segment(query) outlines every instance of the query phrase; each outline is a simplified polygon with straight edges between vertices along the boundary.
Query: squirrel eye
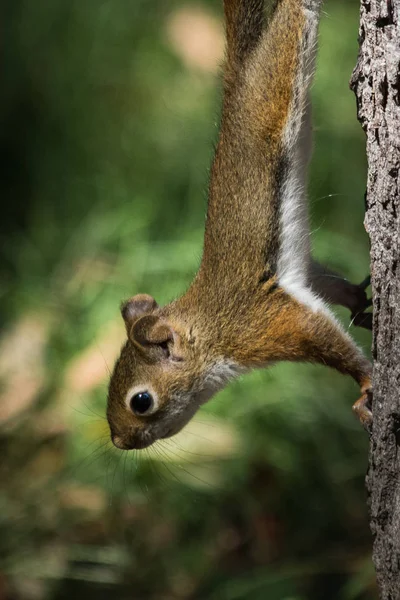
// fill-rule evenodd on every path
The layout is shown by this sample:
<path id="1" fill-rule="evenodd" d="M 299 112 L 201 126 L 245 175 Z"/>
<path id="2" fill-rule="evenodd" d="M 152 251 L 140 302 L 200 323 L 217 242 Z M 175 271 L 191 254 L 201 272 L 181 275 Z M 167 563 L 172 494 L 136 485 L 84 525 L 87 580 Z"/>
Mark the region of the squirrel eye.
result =
<path id="1" fill-rule="evenodd" d="M 133 396 L 130 401 L 130 407 L 133 413 L 140 415 L 150 414 L 153 410 L 154 406 L 154 400 L 151 394 L 145 391 L 145 392 L 138 393 Z"/>

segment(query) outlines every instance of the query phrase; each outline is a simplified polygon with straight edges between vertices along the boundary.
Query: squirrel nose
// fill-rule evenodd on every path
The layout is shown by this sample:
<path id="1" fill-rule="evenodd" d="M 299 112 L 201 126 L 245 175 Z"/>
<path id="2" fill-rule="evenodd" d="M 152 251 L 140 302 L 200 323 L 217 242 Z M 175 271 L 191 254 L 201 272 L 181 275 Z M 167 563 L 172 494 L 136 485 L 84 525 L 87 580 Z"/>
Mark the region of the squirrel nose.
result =
<path id="1" fill-rule="evenodd" d="M 122 437 L 117 435 L 113 435 L 112 437 L 112 441 L 115 447 L 119 448 L 120 449 L 127 449 L 129 448 L 124 442 Z"/>
<path id="2" fill-rule="evenodd" d="M 135 438 L 127 439 L 122 436 L 115 434 L 114 433 L 111 437 L 114 446 L 118 448 L 123 450 L 142 449 L 147 447 L 152 444 L 154 440 L 148 437 L 144 436 L 139 436 L 141 437 L 136 436 Z"/>

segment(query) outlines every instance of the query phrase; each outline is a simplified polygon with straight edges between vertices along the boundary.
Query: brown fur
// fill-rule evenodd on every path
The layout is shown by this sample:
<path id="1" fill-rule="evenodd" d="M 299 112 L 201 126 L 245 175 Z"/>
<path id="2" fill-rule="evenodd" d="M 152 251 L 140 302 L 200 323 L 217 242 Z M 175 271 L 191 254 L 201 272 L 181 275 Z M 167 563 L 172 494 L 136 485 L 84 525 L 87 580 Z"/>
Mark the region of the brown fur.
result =
<path id="1" fill-rule="evenodd" d="M 350 339 L 324 310 L 315 312 L 278 287 L 277 264 L 280 242 L 279 202 L 286 162 L 283 134 L 295 96 L 294 83 L 298 71 L 303 68 L 302 45 L 306 34 L 306 14 L 317 15 L 319 0 L 279 0 L 269 22 L 265 24 L 263 0 L 224 0 L 227 28 L 227 57 L 224 82 L 224 97 L 220 135 L 211 174 L 203 257 L 199 272 L 185 295 L 161 309 L 151 298 L 142 294 L 123 304 L 122 313 L 126 323 L 128 339 L 116 364 L 110 383 L 107 414 L 114 442 L 121 448 L 145 447 L 160 437 L 167 437 L 179 431 L 201 405 L 223 386 L 234 373 L 284 360 L 322 363 L 354 378 L 364 391 L 369 388 L 370 365 Z M 130 394 L 143 389 L 157 397 L 159 405 L 156 413 L 142 417 L 134 415 L 129 406 Z"/>
<path id="2" fill-rule="evenodd" d="M 276 271 L 276 263 L 279 244 L 278 197 L 283 157 L 281 137 L 289 112 L 296 69 L 299 61 L 300 39 L 304 18 L 301 11 L 302 3 L 295 0 L 281 0 L 266 30 L 260 37 L 260 44 L 251 52 L 252 47 L 247 48 L 247 55 L 240 54 L 240 59 L 228 43 L 228 59 L 225 72 L 225 93 L 219 141 L 212 169 L 202 268 L 220 279 L 240 268 L 240 279 L 244 284 L 256 276 L 261 277 L 266 267 L 271 273 Z M 251 11 L 251 6 L 237 0 L 233 5 L 238 5 Z M 227 0 L 225 8 L 232 4 Z M 240 36 L 245 35 L 246 27 Z"/>

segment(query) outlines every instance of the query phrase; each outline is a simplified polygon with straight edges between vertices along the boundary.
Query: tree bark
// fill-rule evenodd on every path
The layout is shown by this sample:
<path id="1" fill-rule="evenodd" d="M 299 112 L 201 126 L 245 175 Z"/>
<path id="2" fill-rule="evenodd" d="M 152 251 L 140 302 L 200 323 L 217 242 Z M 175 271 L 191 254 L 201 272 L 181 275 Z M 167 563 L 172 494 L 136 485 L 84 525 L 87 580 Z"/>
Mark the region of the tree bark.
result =
<path id="1" fill-rule="evenodd" d="M 400 259 L 400 203 L 399 199 L 400 175 L 400 0 L 361 0 L 360 43 L 358 62 L 352 77 L 351 86 L 357 98 L 358 118 L 366 134 L 367 142 L 368 173 L 365 226 L 371 240 L 371 271 L 374 314 L 373 323 L 373 353 L 374 363 L 372 408 L 373 415 L 367 483 L 369 498 L 371 527 L 374 539 L 373 556 L 381 600 L 400 600 Z"/>

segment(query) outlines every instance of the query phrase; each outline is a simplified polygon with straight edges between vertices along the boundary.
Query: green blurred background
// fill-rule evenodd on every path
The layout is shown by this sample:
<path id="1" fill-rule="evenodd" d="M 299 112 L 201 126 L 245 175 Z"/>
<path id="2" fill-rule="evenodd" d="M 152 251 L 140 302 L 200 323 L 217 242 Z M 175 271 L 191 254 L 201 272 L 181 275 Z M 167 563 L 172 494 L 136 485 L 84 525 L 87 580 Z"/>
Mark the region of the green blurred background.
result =
<path id="1" fill-rule="evenodd" d="M 111 447 L 104 417 L 108 374 L 125 333 L 118 309 L 121 299 L 146 291 L 163 304 L 181 293 L 192 279 L 201 256 L 208 173 L 216 136 L 221 93 L 219 71 L 223 46 L 221 3 L 217 0 L 38 0 L 4 0 L 2 48 L 5 65 L 0 103 L 1 176 L 0 383 L 1 387 L 0 418 L 0 600 L 84 599 L 151 600 L 351 600 L 376 598 L 363 479 L 367 465 L 367 439 L 349 408 L 359 393 L 352 381 L 328 369 L 303 365 L 283 365 L 238 380 L 205 407 L 184 432 L 148 451 L 124 453 Z M 313 91 L 316 148 L 312 166 L 310 192 L 315 256 L 356 282 L 368 273 L 368 241 L 362 225 L 366 169 L 363 138 L 348 81 L 357 56 L 358 1 L 334 0 L 325 3 L 317 76 Z M 350 328 L 360 345 L 369 353 L 370 333 Z M 348 313 L 337 311 L 346 328 L 350 326 Z"/>

